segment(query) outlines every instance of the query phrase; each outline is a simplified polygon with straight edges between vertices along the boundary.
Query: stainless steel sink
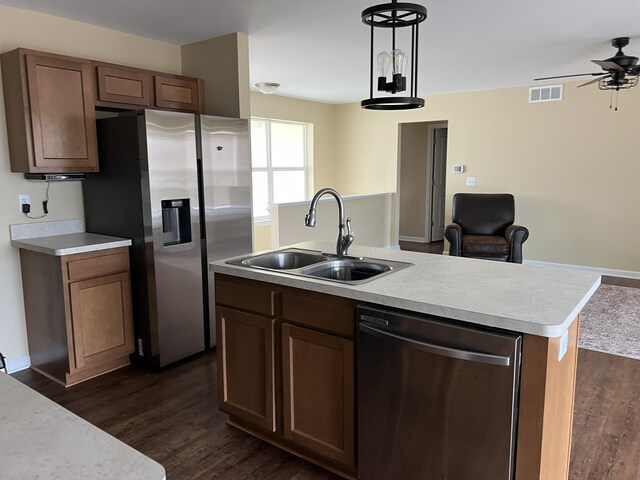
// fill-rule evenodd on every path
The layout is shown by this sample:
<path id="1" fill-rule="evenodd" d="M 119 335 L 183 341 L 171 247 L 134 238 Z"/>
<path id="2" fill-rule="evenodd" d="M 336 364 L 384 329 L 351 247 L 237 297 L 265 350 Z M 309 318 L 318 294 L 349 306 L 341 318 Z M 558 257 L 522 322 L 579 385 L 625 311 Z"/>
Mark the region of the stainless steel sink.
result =
<path id="1" fill-rule="evenodd" d="M 338 280 L 348 282 L 362 281 L 389 271 L 393 268 L 387 264 L 354 259 L 339 259 L 318 264 L 301 270 L 299 274 L 334 280 Z"/>
<path id="2" fill-rule="evenodd" d="M 256 267 L 277 270 L 284 270 L 297 269 L 328 260 L 327 256 L 314 252 L 308 252 L 300 250 L 284 250 L 264 254 L 242 260 L 241 264 L 245 266 Z"/>
<path id="3" fill-rule="evenodd" d="M 302 276 L 335 282 L 350 284 L 360 284 L 394 272 L 413 265 L 409 263 L 369 258 L 342 256 L 316 251 L 300 249 L 286 249 L 228 261 L 229 264 L 250 268 L 270 270 L 291 275 Z"/>

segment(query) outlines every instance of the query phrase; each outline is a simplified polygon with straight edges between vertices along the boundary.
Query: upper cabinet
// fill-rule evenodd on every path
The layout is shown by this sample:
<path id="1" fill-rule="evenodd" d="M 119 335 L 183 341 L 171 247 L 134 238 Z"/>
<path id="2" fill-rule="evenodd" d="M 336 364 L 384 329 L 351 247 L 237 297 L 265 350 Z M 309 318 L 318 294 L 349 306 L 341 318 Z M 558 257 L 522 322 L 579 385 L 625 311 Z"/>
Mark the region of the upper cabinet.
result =
<path id="1" fill-rule="evenodd" d="M 1 59 L 8 138 L 12 171 L 33 173 L 50 172 L 70 173 L 75 172 L 98 172 L 94 101 L 91 63 L 85 60 L 23 49 L 18 49 L 2 55 Z"/>
<path id="2" fill-rule="evenodd" d="M 152 80 L 151 75 L 147 72 L 129 68 L 103 64 L 95 64 L 97 84 L 97 105 L 102 105 L 111 106 L 114 104 L 122 105 L 123 104 L 144 107 L 148 107 L 152 106 Z"/>
<path id="3" fill-rule="evenodd" d="M 95 108 L 118 110 L 149 108 L 204 113 L 204 82 L 198 79 L 19 48 L 3 54 L 1 58 L 3 84 L 11 167 L 11 171 L 27 173 L 85 173 L 98 171 Z"/>
<path id="4" fill-rule="evenodd" d="M 97 62 L 92 62 L 95 70 L 96 82 L 96 106 L 114 108 L 155 108 L 200 113 L 204 113 L 204 83 L 199 79 L 150 71 L 136 68 Z"/>

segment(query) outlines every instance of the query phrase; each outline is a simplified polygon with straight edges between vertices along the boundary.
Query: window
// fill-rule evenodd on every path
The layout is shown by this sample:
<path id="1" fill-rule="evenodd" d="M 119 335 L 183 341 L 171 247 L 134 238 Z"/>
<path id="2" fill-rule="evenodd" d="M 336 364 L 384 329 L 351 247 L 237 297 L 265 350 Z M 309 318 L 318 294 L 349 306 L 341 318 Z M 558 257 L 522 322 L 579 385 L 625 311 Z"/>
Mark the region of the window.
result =
<path id="1" fill-rule="evenodd" d="M 253 186 L 253 209 L 255 222 L 270 222 L 270 215 L 269 204 L 301 201 L 307 199 L 308 183 L 308 157 L 310 124 L 276 120 L 253 118 L 251 122 L 251 142 Z"/>

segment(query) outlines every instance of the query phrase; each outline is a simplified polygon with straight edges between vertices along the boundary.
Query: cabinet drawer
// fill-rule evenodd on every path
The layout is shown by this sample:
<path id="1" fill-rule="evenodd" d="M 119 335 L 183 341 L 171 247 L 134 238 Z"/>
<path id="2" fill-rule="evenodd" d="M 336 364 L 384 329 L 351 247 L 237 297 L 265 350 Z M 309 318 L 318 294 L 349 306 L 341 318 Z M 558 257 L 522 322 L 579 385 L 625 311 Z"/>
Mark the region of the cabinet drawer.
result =
<path id="1" fill-rule="evenodd" d="M 127 252 L 98 256 L 76 260 L 72 260 L 67 263 L 69 281 L 75 281 L 87 278 L 129 271 L 129 261 Z"/>
<path id="2" fill-rule="evenodd" d="M 288 293 L 282 294 L 282 317 L 284 321 L 292 322 L 352 338 L 354 337 L 355 305 L 350 301 L 335 296 L 313 294 L 309 292 L 299 295 Z"/>
<path id="3" fill-rule="evenodd" d="M 215 289 L 215 303 L 268 316 L 275 316 L 274 290 L 262 287 L 250 280 L 237 279 L 227 280 L 216 276 Z"/>
<path id="4" fill-rule="evenodd" d="M 101 66 L 97 66 L 98 94 L 98 101 L 110 102 L 141 106 L 151 106 L 152 78 L 150 74 L 124 69 Z"/>

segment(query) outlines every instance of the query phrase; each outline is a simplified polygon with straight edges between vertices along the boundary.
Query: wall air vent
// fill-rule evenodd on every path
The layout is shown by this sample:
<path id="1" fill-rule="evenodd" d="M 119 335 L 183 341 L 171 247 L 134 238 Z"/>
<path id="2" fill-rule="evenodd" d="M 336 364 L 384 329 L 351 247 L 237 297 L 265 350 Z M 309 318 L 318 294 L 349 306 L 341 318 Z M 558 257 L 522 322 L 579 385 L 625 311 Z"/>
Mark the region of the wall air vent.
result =
<path id="1" fill-rule="evenodd" d="M 552 85 L 554 86 L 535 87 L 529 88 L 529 103 L 537 103 L 544 102 L 559 101 L 563 99 L 563 85 Z"/>

